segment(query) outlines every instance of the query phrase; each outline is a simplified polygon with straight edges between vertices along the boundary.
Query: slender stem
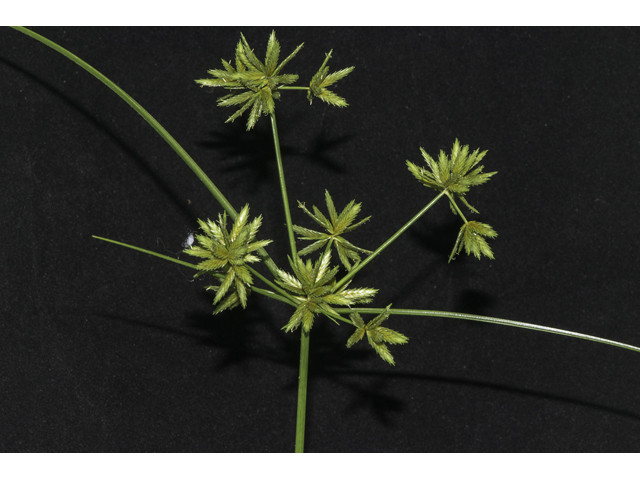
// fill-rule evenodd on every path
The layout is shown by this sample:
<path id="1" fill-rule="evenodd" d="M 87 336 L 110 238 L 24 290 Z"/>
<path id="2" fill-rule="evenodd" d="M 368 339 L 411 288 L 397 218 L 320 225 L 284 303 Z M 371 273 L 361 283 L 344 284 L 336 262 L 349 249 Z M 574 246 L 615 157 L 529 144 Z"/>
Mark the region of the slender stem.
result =
<path id="1" fill-rule="evenodd" d="M 295 453 L 304 453 L 304 447 L 305 427 L 306 419 L 306 404 L 307 392 L 308 370 L 309 342 L 310 332 L 306 332 L 304 328 L 301 328 L 301 345 L 300 352 L 299 375 L 298 396 L 296 424 Z"/>
<path id="2" fill-rule="evenodd" d="M 275 113 L 271 113 L 270 115 L 273 137 L 275 151 L 277 162 L 278 171 L 282 197 L 286 222 L 289 239 L 292 255 L 294 258 L 297 254 L 294 233 L 293 233 L 291 216 L 284 174 L 284 170 L 283 165 Z"/>
<path id="3" fill-rule="evenodd" d="M 348 274 L 335 284 L 332 291 L 336 291 L 348 282 L 356 273 L 370 262 L 402 234 L 437 202 L 441 197 L 447 193 L 447 189 L 440 193 L 408 222 L 386 241 L 375 251 L 364 260 L 353 268 Z"/>
<path id="4" fill-rule="evenodd" d="M 155 256 L 190 268 L 197 269 L 197 268 L 194 264 L 176 259 L 165 255 L 138 247 L 128 244 L 105 238 L 93 235 L 92 237 L 100 240 L 112 243 L 132 249 Z"/>
<path id="5" fill-rule="evenodd" d="M 346 318 L 341 315 L 337 314 L 333 314 L 325 310 L 324 309 L 322 313 L 335 323 L 339 324 L 336 320 L 336 319 L 341 321 L 350 325 L 353 325 L 353 322 L 349 319 Z M 336 308 L 333 310 L 337 312 Z M 341 313 L 345 313 L 347 312 L 343 312 Z"/>
<path id="6" fill-rule="evenodd" d="M 112 81 L 89 64 L 54 42 L 24 27 L 14 26 L 13 28 L 39 41 L 65 56 L 94 76 L 112 90 L 138 113 L 172 148 L 196 175 L 228 214 L 235 220 L 237 216 L 237 212 L 226 198 L 206 174 L 182 147 L 164 128 L 160 123 L 129 95 Z M 277 267 L 266 251 L 262 248 L 257 251 L 270 271 L 275 275 Z"/>
<path id="7" fill-rule="evenodd" d="M 273 284 L 260 274 L 260 273 L 249 267 L 253 274 L 275 289 L 283 293 L 283 296 L 270 291 L 253 286 L 250 288 L 255 292 L 262 295 L 288 304 L 297 308 L 298 303 L 287 292 Z M 187 267 L 198 270 L 196 265 L 155 252 L 128 244 L 97 236 L 91 236 L 94 238 L 104 241 L 122 246 L 148 254 Z"/>
<path id="8" fill-rule="evenodd" d="M 469 222 L 467 221 L 466 217 L 465 217 L 455 201 L 452 195 L 447 191 L 446 190 L 448 198 L 450 199 L 451 203 L 454 207 L 457 212 L 463 220 L 465 224 Z"/>
<path id="9" fill-rule="evenodd" d="M 136 111 L 162 137 L 193 171 L 215 198 L 229 214 L 234 220 L 238 214 L 221 192 L 204 172 L 181 146 L 160 124 L 153 116 L 146 111 L 143 107 L 112 81 L 93 67 L 75 55 L 54 42 L 26 28 L 17 26 L 13 28 L 39 41 L 60 53 L 77 64 L 98 79 L 113 91 Z"/>
<path id="10" fill-rule="evenodd" d="M 288 299 L 290 304 L 296 307 L 298 306 L 299 302 L 288 293 L 288 292 L 272 282 L 261 274 L 256 270 L 248 265 L 246 265 L 250 272 L 259 279 L 266 284 L 278 292 L 282 296 Z"/>
<path id="11" fill-rule="evenodd" d="M 286 303 L 294 307 L 298 306 L 293 302 L 289 300 L 289 299 L 270 291 L 253 286 L 251 288 L 254 292 L 272 299 L 277 300 L 281 302 Z"/>
<path id="12" fill-rule="evenodd" d="M 281 86 L 277 88 L 280 90 L 309 90 L 310 88 L 311 87 L 293 86 Z"/>
<path id="13" fill-rule="evenodd" d="M 489 323 L 544 332 L 592 341 L 630 350 L 640 353 L 640 347 L 633 346 L 599 337 L 593 336 L 571 331 L 522 322 L 484 316 L 469 314 L 451 312 L 427 310 L 395 309 L 390 309 L 390 314 L 402 315 L 424 316 L 446 318 L 451 318 Z M 386 309 L 378 308 L 336 308 L 335 310 L 340 313 L 348 313 L 355 312 L 373 314 L 379 314 Z"/>
<path id="14" fill-rule="evenodd" d="M 298 401 L 297 407 L 296 426 L 295 453 L 304 453 L 304 442 L 306 418 L 306 402 L 307 394 L 308 372 L 309 340 L 310 333 L 301 328 L 301 340 L 299 370 Z M 324 256 L 329 252 L 333 243 L 333 238 L 327 244 L 324 251 Z M 336 315 L 327 315 L 330 319 L 337 323 L 335 320 Z M 338 315 L 336 316 L 342 320 L 348 322 L 348 320 Z"/>

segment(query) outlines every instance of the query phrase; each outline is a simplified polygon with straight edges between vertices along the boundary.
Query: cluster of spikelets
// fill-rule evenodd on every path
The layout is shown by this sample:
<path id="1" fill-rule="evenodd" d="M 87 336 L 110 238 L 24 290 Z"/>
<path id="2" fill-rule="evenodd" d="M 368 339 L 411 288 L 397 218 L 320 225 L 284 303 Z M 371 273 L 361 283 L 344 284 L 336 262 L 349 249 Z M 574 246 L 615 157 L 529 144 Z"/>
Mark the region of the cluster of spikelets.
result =
<path id="1" fill-rule="evenodd" d="M 427 154 L 424 149 L 420 149 L 428 168 L 420 167 L 408 161 L 406 162 L 409 170 L 417 180 L 426 186 L 440 192 L 444 191 L 449 199 L 453 212 L 460 215 L 464 221 L 449 259 L 450 260 L 464 248 L 467 254 L 473 254 L 479 259 L 483 255 L 493 259 L 493 254 L 485 238 L 495 238 L 497 234 L 490 225 L 478 222 L 466 220 L 455 203 L 456 198 L 463 202 L 472 212 L 479 212 L 467 202 L 465 196 L 471 187 L 483 184 L 489 180 L 497 172 L 483 173 L 483 166 L 479 164 L 488 151 L 480 152 L 478 149 L 470 153 L 468 145 L 462 146 L 456 138 L 450 156 L 441 150 L 437 161 Z"/>
<path id="2" fill-rule="evenodd" d="M 361 261 L 360 254 L 370 254 L 370 251 L 357 247 L 341 236 L 368 222 L 370 216 L 354 224 L 357 215 L 361 209 L 361 204 L 352 201 L 338 214 L 329 192 L 325 190 L 325 199 L 328 215 L 323 214 L 316 206 L 312 206 L 313 214 L 299 201 L 300 208 L 326 231 L 321 232 L 298 226 L 293 227 L 301 240 L 306 240 L 314 242 L 299 252 L 295 259 L 289 259 L 293 275 L 279 269 L 277 283 L 295 296 L 299 303 L 293 315 L 285 327 L 285 331 L 291 331 L 301 326 L 306 331 L 310 331 L 316 314 L 323 314 L 334 321 L 339 315 L 331 305 L 349 306 L 370 303 L 378 290 L 371 288 L 360 288 L 348 289 L 348 283 L 336 289 L 336 276 L 340 266 L 331 267 L 331 247 L 334 246 L 343 265 L 349 271 Z M 389 317 L 389 307 L 365 326 L 360 315 L 356 313 L 350 315 L 351 322 L 356 328 L 356 332 L 348 339 L 347 346 L 351 347 L 366 334 L 370 344 L 383 360 L 395 366 L 394 359 L 385 343 L 394 344 L 406 343 L 409 339 L 400 333 L 381 327 L 380 323 Z M 315 263 L 309 259 L 305 262 L 299 257 L 316 251 L 324 247 L 324 251 Z"/>
<path id="3" fill-rule="evenodd" d="M 214 300 L 215 309 L 214 314 L 239 305 L 246 309 L 248 295 L 253 282 L 252 276 L 247 264 L 257 262 L 261 259 L 252 253 L 269 244 L 271 240 L 255 240 L 262 219 L 261 215 L 248 224 L 249 212 L 249 206 L 245 205 L 238 215 L 230 231 L 227 230 L 227 217 L 226 213 L 219 215 L 218 222 L 198 220 L 202 233 L 195 236 L 196 244 L 185 250 L 186 254 L 205 259 L 196 266 L 200 271 L 197 275 L 208 273 L 213 275 L 220 280 L 221 284 L 207 288 L 216 292 Z"/>
<path id="4" fill-rule="evenodd" d="M 360 263 L 362 254 L 368 255 L 372 252 L 356 246 L 342 236 L 365 224 L 371 217 L 355 222 L 362 205 L 352 200 L 339 214 L 328 191 L 324 191 L 328 215 L 315 206 L 310 210 L 299 201 L 299 206 L 324 232 L 296 225 L 292 227 L 300 239 L 313 242 L 289 260 L 292 273 L 277 269 L 275 282 L 292 295 L 296 308 L 284 329 L 289 332 L 301 327 L 307 332 L 312 328 L 315 317 L 321 314 L 335 321 L 340 316 L 333 306 L 351 306 L 371 302 L 378 290 L 371 288 L 347 288 L 349 283 L 336 288 L 340 266 L 331 266 L 331 247 L 335 248 L 342 264 L 349 271 Z M 228 231 L 226 214 L 220 215 L 217 222 L 198 220 L 203 233 L 195 236 L 197 244 L 186 250 L 187 254 L 205 259 L 197 265 L 200 274 L 210 273 L 220 281 L 219 285 L 207 287 L 216 292 L 214 314 L 239 305 L 245 308 L 253 280 L 248 264 L 260 261 L 253 252 L 269 244 L 271 240 L 255 240 L 261 221 L 261 216 L 249 222 L 249 208 L 247 204 L 238 215 L 232 228 Z M 474 211 L 464 197 L 470 187 L 484 183 L 496 172 L 482 173 L 483 167 L 478 165 L 486 153 L 477 150 L 469 154 L 468 146 L 461 147 L 457 139 L 449 157 L 441 151 L 437 163 L 421 148 L 428 170 L 407 162 L 410 172 L 425 186 L 447 194 L 454 212 L 462 216 L 464 221 L 450 258 L 464 248 L 467 254 L 472 254 L 479 258 L 483 255 L 493 259 L 493 254 L 485 239 L 498 235 L 488 224 L 466 220 L 455 204 L 456 197 Z M 357 311 L 349 316 L 357 331 L 346 342 L 349 348 L 366 336 L 370 344 L 382 359 L 393 365 L 394 360 L 386 344 L 402 344 L 407 342 L 407 336 L 379 325 L 390 316 L 390 306 L 366 325 Z M 300 258 L 321 249 L 325 249 L 316 262 Z"/>
<path id="5" fill-rule="evenodd" d="M 308 93 L 308 99 L 311 104 L 314 96 L 331 105 L 341 107 L 349 106 L 344 98 L 340 97 L 327 88 L 353 71 L 355 67 L 349 67 L 329 74 L 328 60 L 331 58 L 332 49 L 326 56 L 324 61 L 319 70 L 312 78 Z"/>
<path id="6" fill-rule="evenodd" d="M 293 294 L 298 302 L 297 308 L 284 329 L 289 332 L 294 330 L 301 326 L 306 332 L 310 331 L 316 314 L 324 314 L 330 318 L 334 318 L 340 316 L 330 305 L 350 306 L 359 303 L 370 303 L 378 290 L 370 288 L 347 289 L 346 285 L 338 289 L 334 289 L 336 282 L 335 278 L 339 270 L 339 266 L 330 267 L 331 255 L 330 251 L 325 251 L 315 263 L 308 259 L 305 263 L 298 255 L 294 259 L 288 258 L 294 275 L 279 269 L 277 283 Z"/>
<path id="7" fill-rule="evenodd" d="M 361 256 L 373 253 L 349 243 L 343 236 L 368 221 L 370 216 L 354 224 L 362 206 L 352 200 L 339 214 L 329 193 L 325 190 L 326 215 L 313 205 L 312 212 L 299 202 L 299 206 L 323 231 L 295 225 L 293 229 L 301 240 L 313 242 L 289 259 L 292 273 L 277 269 L 274 273 L 281 292 L 295 304 L 295 311 L 283 329 L 289 332 L 301 327 L 306 333 L 312 328 L 315 317 L 320 314 L 334 320 L 346 320 L 333 308 L 371 302 L 378 290 L 371 288 L 346 288 L 350 285 L 335 281 L 341 266 L 331 266 L 331 248 L 335 248 L 340 262 L 349 272 L 361 262 Z M 208 288 L 216 292 L 214 300 L 214 314 L 241 305 L 244 309 L 253 284 L 250 264 L 261 260 L 253 253 L 269 244 L 271 240 L 255 240 L 261 221 L 261 215 L 249 223 L 249 208 L 247 204 L 238 215 L 231 229 L 227 230 L 227 215 L 220 215 L 217 222 L 199 220 L 202 233 L 195 236 L 197 243 L 186 250 L 187 254 L 205 259 L 197 265 L 198 275 L 209 274 L 218 279 L 219 284 Z M 236 47 L 235 67 L 222 59 L 224 70 L 216 69 L 207 71 L 213 78 L 195 80 L 202 86 L 220 87 L 233 92 L 218 99 L 218 105 L 240 107 L 227 121 L 233 121 L 249 110 L 247 129 L 253 128 L 260 116 L 274 114 L 276 100 L 280 98 L 280 90 L 298 81 L 298 75 L 281 73 L 283 69 L 301 48 L 301 44 L 279 64 L 280 46 L 273 32 L 268 39 L 265 63 L 259 61 L 243 35 Z M 471 151 L 456 140 L 449 156 L 442 151 L 436 160 L 420 149 L 427 166 L 422 168 L 408 161 L 407 166 L 416 179 L 426 186 L 447 195 L 452 209 L 464 221 L 449 260 L 464 248 L 468 255 L 494 257 L 486 239 L 498 235 L 489 225 L 467 220 L 456 204 L 457 198 L 472 211 L 478 213 L 467 201 L 465 196 L 471 187 L 483 184 L 497 172 L 485 173 L 480 163 L 487 152 Z M 409 339 L 400 333 L 380 325 L 391 315 L 390 305 L 366 325 L 358 312 L 350 314 L 350 321 L 356 330 L 347 341 L 347 347 L 351 347 L 366 336 L 369 343 L 382 359 L 393 365 L 394 360 L 386 344 L 405 344 Z M 328 62 L 331 56 L 329 52 L 317 73 L 313 76 L 307 89 L 309 102 L 315 97 L 340 108 L 348 105 L 346 101 L 327 88 L 353 71 L 352 67 L 329 73 Z M 300 258 L 322 249 L 323 253 L 315 260 Z"/>
<path id="8" fill-rule="evenodd" d="M 325 190 L 325 200 L 328 212 L 328 219 L 316 206 L 312 206 L 314 213 L 310 212 L 303 203 L 298 202 L 300 208 L 319 225 L 326 231 L 320 232 L 299 226 L 294 225 L 293 230 L 299 235 L 299 239 L 314 242 L 297 253 L 302 256 L 313 252 L 332 243 L 336 250 L 340 260 L 347 270 L 351 270 L 353 266 L 350 262 L 359 263 L 361 259 L 360 254 L 371 254 L 371 251 L 360 248 L 343 238 L 343 234 L 348 233 L 367 222 L 371 217 L 366 218 L 353 225 L 355 219 L 361 209 L 361 205 L 352 200 L 339 215 L 336 210 L 329 192 Z"/>
<path id="9" fill-rule="evenodd" d="M 335 246 L 344 265 L 348 269 L 354 265 L 349 261 L 359 262 L 360 258 L 357 253 L 371 253 L 348 242 L 340 236 L 367 222 L 368 218 L 353 224 L 361 206 L 352 201 L 338 214 L 327 191 L 326 200 L 329 212 L 326 216 L 314 205 L 314 215 L 301 205 L 302 209 L 327 230 L 327 234 L 297 227 L 296 232 L 306 236 L 301 238 L 315 240 L 307 249 L 289 260 L 292 273 L 277 269 L 276 283 L 290 293 L 296 305 L 296 309 L 283 330 L 289 332 L 301 327 L 307 332 L 312 328 L 316 315 L 321 314 L 335 321 L 340 316 L 332 306 L 348 306 L 370 303 L 378 290 L 371 288 L 347 288 L 349 284 L 336 288 L 336 278 L 341 266 L 331 266 L 331 242 Z M 210 274 L 218 280 L 218 284 L 207 288 L 216 292 L 214 300 L 214 314 L 239 306 L 246 308 L 247 297 L 254 282 L 248 264 L 261 260 L 253 252 L 269 244 L 272 240 L 255 240 L 261 223 L 261 216 L 249 222 L 249 208 L 247 204 L 238 215 L 232 227 L 228 231 L 226 214 L 219 215 L 218 222 L 198 220 L 202 233 L 195 235 L 195 243 L 184 252 L 204 260 L 195 266 L 200 270 L 197 275 Z M 396 332 L 390 338 L 388 329 L 374 329 L 376 325 L 370 324 L 367 331 L 368 338 L 375 351 L 386 361 L 394 365 L 393 358 L 384 343 L 405 343 L 407 338 Z M 324 251 L 315 262 L 310 259 L 302 260 L 299 255 L 311 253 L 324 246 Z M 351 318 L 352 323 L 359 329 L 358 316 Z M 353 345 L 358 329 L 348 345 Z"/>
<path id="10" fill-rule="evenodd" d="M 462 146 L 456 138 L 450 156 L 441 150 L 436 162 L 424 149 L 420 148 L 423 157 L 429 169 L 419 167 L 407 160 L 407 165 L 412 174 L 424 185 L 437 191 L 446 190 L 461 200 L 471 210 L 478 213 L 476 209 L 467 203 L 465 195 L 471 187 L 483 184 L 489 180 L 496 172 L 482 173 L 484 166 L 478 165 L 486 155 L 487 151 L 482 152 L 478 149 L 470 153 L 468 145 Z"/>
<path id="11" fill-rule="evenodd" d="M 366 335 L 369 343 L 380 356 L 384 360 L 392 365 L 396 364 L 386 344 L 405 344 L 409 340 L 406 336 L 396 331 L 380 326 L 382 322 L 389 318 L 391 305 L 388 305 L 385 310 L 365 325 L 363 320 L 359 313 L 355 312 L 349 316 L 356 329 L 355 333 L 347 340 L 347 347 L 349 348 L 359 341 Z"/>
<path id="12" fill-rule="evenodd" d="M 265 62 L 259 61 L 243 35 L 236 48 L 235 67 L 223 59 L 222 62 L 224 69 L 214 69 L 207 71 L 213 78 L 194 80 L 202 86 L 219 87 L 233 91 L 243 91 L 226 95 L 218 99 L 218 106 L 241 106 L 238 110 L 228 118 L 226 122 L 232 122 L 250 109 L 246 130 L 252 129 L 261 115 L 269 115 L 275 112 L 275 100 L 280 98 L 279 88 L 295 83 L 298 79 L 298 75 L 281 73 L 283 69 L 302 47 L 302 43 L 284 60 L 279 64 L 280 46 L 273 31 L 268 40 Z M 308 92 L 310 102 L 314 96 L 332 105 L 343 107 L 347 105 L 346 101 L 327 88 L 350 73 L 355 67 L 351 67 L 329 74 L 327 65 L 331 51 L 327 56 L 320 69 L 312 78 Z"/>

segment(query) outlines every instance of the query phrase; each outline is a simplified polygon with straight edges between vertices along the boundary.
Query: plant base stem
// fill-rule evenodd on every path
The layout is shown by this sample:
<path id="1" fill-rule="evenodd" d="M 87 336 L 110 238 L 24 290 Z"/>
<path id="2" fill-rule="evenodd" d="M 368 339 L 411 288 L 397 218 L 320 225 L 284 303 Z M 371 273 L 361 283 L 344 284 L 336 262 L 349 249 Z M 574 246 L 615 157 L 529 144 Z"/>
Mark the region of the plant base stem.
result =
<path id="1" fill-rule="evenodd" d="M 304 445 L 306 410 L 307 387 L 308 371 L 309 343 L 310 333 L 301 328 L 301 342 L 300 355 L 299 374 L 298 397 L 296 425 L 295 453 L 304 453 Z"/>

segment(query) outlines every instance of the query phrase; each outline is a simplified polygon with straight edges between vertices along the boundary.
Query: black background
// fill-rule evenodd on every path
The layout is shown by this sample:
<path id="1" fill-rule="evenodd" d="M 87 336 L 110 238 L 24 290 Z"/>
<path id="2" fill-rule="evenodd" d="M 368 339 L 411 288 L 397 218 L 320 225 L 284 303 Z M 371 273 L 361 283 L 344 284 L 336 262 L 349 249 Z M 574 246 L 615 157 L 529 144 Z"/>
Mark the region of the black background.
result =
<path id="1" fill-rule="evenodd" d="M 339 209 L 354 198 L 373 219 L 349 238 L 372 251 L 435 196 L 411 177 L 404 161 L 421 162 L 420 145 L 433 155 L 455 141 L 488 151 L 484 168 L 500 173 L 466 197 L 481 213 L 470 217 L 492 225 L 500 235 L 491 243 L 496 260 L 461 257 L 446 264 L 460 224 L 443 201 L 361 273 L 353 285 L 380 288 L 374 305 L 466 312 L 542 324 L 640 345 L 639 307 L 638 212 L 640 141 L 640 30 L 619 28 L 276 28 L 284 59 L 300 42 L 306 45 L 287 68 L 305 85 L 332 48 L 331 70 L 357 66 L 335 89 L 351 106 L 340 110 L 316 100 L 310 107 L 303 92 L 286 92 L 276 106 L 294 223 L 314 227 L 295 205 L 295 199 L 323 208 L 324 189 L 328 187 Z M 1 262 L 0 447 L 2 451 L 103 451 L 284 452 L 293 450 L 299 335 L 282 332 L 291 309 L 253 294 L 249 308 L 212 317 L 211 297 L 184 267 L 91 238 L 96 234 L 175 256 L 197 218 L 216 217 L 221 209 L 200 182 L 158 135 L 119 98 L 77 65 L 20 32 L 0 29 Z M 411 337 L 407 346 L 391 347 L 398 366 L 385 365 L 364 342 L 346 350 L 350 328 L 318 320 L 312 331 L 306 449 L 313 452 L 636 451 L 640 445 L 640 353 L 544 333 L 458 320 L 395 316 L 387 324 Z M 141 103 L 194 157 L 237 209 L 248 201 L 253 215 L 264 215 L 261 237 L 277 240 L 267 249 L 282 268 L 286 265 L 287 242 L 268 118 L 262 118 L 254 130 L 246 133 L 244 120 L 224 124 L 231 111 L 214 105 L 222 92 L 199 88 L 193 81 L 232 57 L 241 30 L 261 57 L 271 28 L 34 28 L 100 70 Z"/>

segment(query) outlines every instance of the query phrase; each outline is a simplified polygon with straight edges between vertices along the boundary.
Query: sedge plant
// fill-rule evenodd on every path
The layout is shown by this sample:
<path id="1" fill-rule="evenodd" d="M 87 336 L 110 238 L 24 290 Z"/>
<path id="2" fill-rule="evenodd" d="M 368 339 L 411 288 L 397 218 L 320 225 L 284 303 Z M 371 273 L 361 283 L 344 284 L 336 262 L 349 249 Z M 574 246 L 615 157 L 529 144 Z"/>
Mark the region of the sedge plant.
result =
<path id="1" fill-rule="evenodd" d="M 13 27 L 57 51 L 96 77 L 132 107 L 174 150 L 209 190 L 221 208 L 207 219 L 197 219 L 200 229 L 185 250 L 194 262 L 187 262 L 147 249 L 98 236 L 94 238 L 136 250 L 193 269 L 194 275 L 208 279 L 215 316 L 225 310 L 246 308 L 253 295 L 261 295 L 290 306 L 290 316 L 282 320 L 282 335 L 300 335 L 298 396 L 295 439 L 292 443 L 296 452 L 304 452 L 310 337 L 317 322 L 330 321 L 345 331 L 347 349 L 364 339 L 383 362 L 395 366 L 393 351 L 409 341 L 410 332 L 402 332 L 399 320 L 402 316 L 442 317 L 497 324 L 583 339 L 640 352 L 639 347 L 580 333 L 510 320 L 469 314 L 420 309 L 398 308 L 378 302 L 379 291 L 375 286 L 351 287 L 354 277 L 382 253 L 437 203 L 443 199 L 460 222 L 460 229 L 448 259 L 464 253 L 479 259 L 494 259 L 491 243 L 498 235 L 489 224 L 466 218 L 479 212 L 466 198 L 473 188 L 486 184 L 496 172 L 484 170 L 487 151 L 472 148 L 455 139 L 450 150 L 433 156 L 420 147 L 419 154 L 406 161 L 408 181 L 417 181 L 426 187 L 424 207 L 397 226 L 397 231 L 373 251 L 355 245 L 348 237 L 353 230 L 367 227 L 371 217 L 359 218 L 364 207 L 354 199 L 342 207 L 335 205 L 329 189 L 325 190 L 325 205 L 309 207 L 299 198 L 296 204 L 308 221 L 304 226 L 293 224 L 275 111 L 286 96 L 305 94 L 311 104 L 316 99 L 338 108 L 348 107 L 347 101 L 336 93 L 339 83 L 355 70 L 353 66 L 332 70 L 329 64 L 332 51 L 324 56 L 316 73 L 308 81 L 300 81 L 292 66 L 303 44 L 284 57 L 274 31 L 269 36 L 263 56 L 259 56 L 241 33 L 232 61 L 222 60 L 221 67 L 208 70 L 208 77 L 196 79 L 197 86 L 219 90 L 218 105 L 233 110 L 226 122 L 243 121 L 249 131 L 264 117 L 268 118 L 273 136 L 273 152 L 279 183 L 288 241 L 286 265 L 277 265 L 268 252 L 278 245 L 259 234 L 263 219 L 255 206 L 245 205 L 238 211 L 185 150 L 146 110 L 104 75 L 59 45 L 23 27 Z"/>

